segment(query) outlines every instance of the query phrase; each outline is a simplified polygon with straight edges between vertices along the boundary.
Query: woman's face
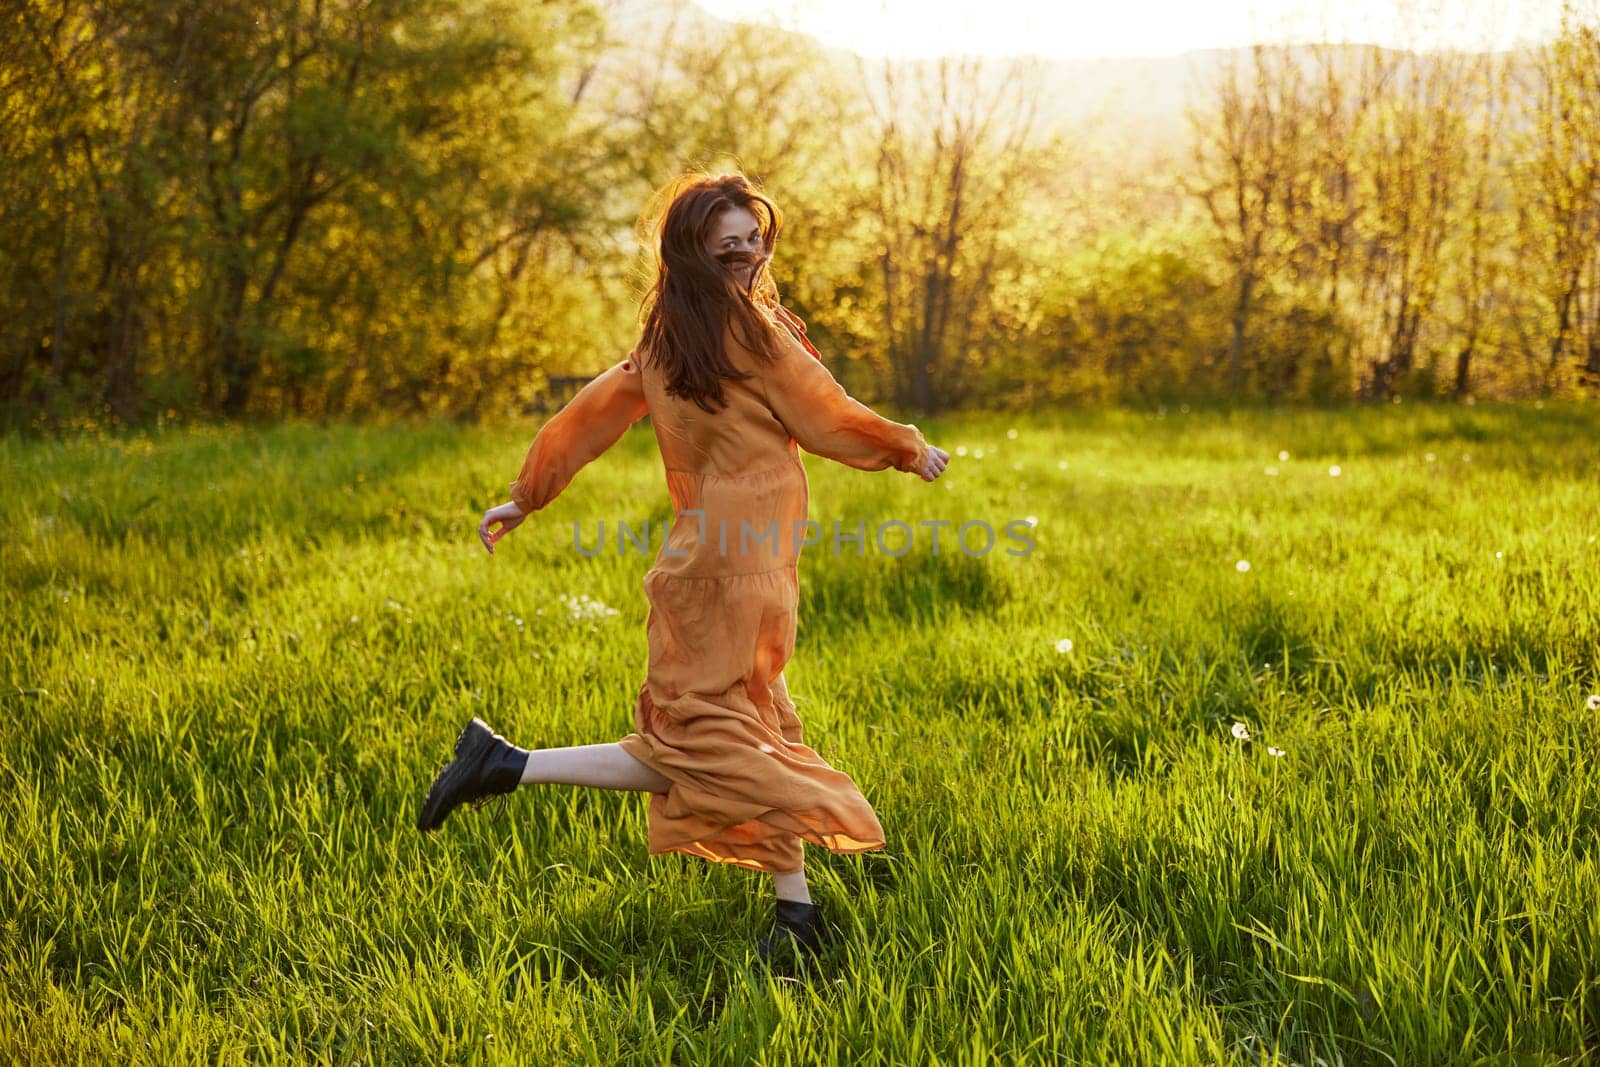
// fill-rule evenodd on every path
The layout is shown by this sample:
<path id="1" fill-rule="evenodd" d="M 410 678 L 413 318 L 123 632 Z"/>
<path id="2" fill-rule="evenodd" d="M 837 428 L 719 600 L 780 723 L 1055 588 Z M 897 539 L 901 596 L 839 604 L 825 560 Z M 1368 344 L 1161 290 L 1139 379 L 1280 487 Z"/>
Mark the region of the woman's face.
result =
<path id="1" fill-rule="evenodd" d="M 731 207 L 719 214 L 713 222 L 707 242 L 707 252 L 723 262 L 741 288 L 748 290 L 757 269 L 756 261 L 766 255 L 759 221 L 751 211 L 742 207 Z M 743 253 L 754 258 L 752 261 L 728 263 L 725 258 L 731 253 Z"/>

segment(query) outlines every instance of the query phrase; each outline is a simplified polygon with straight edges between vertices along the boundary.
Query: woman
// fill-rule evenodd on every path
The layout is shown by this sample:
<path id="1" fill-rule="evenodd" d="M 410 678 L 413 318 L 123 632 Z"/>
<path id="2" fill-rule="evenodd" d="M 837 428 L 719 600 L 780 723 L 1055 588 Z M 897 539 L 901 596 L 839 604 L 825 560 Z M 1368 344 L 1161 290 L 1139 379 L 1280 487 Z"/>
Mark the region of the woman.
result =
<path id="1" fill-rule="evenodd" d="M 662 457 L 676 518 L 654 565 L 646 575 L 648 669 L 635 706 L 636 730 L 616 743 L 530 751 L 513 746 L 476 718 L 460 733 L 453 760 L 436 777 L 420 813 L 419 828 L 432 831 L 458 805 L 510 792 L 523 783 L 561 783 L 648 792 L 648 852 L 678 852 L 770 873 L 777 898 L 775 928 L 756 947 L 764 960 L 783 936 L 813 953 L 821 942 L 821 916 L 804 879 L 802 841 L 848 854 L 883 847 L 882 826 L 852 780 L 806 746 L 782 674 L 795 646 L 798 553 L 804 543 L 809 485 L 796 447 L 866 471 L 894 468 L 933 481 L 945 468 L 950 454 L 927 444 L 916 426 L 888 421 L 849 396 L 825 368 L 799 320 L 780 305 L 767 270 L 783 218 L 741 175 L 678 178 L 663 194 L 669 204 L 656 226 L 656 279 L 642 306 L 643 332 L 634 352 L 595 378 L 538 431 L 506 502 L 485 513 L 478 533 L 491 554 L 498 539 L 555 498 L 583 466 L 600 455 L 648 412 Z"/>

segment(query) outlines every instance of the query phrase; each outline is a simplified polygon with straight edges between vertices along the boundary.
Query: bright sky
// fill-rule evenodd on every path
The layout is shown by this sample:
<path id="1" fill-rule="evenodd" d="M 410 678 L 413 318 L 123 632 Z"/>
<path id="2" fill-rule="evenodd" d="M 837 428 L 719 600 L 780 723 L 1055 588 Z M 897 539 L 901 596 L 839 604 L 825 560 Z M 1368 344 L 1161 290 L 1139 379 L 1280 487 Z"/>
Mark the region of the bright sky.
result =
<path id="1" fill-rule="evenodd" d="M 1559 23 L 1561 0 L 1232 0 L 874 0 L 695 0 L 701 7 L 720 18 L 774 23 L 816 36 L 826 43 L 868 56 L 921 57 L 960 52 L 995 54 L 1031 53 L 1053 58 L 1175 55 L 1192 49 L 1236 46 L 1258 41 L 1325 39 L 1405 47 L 1507 48 L 1520 41 L 1548 37 Z M 1584 10 L 1592 10 L 1596 0 L 1584 0 Z"/>

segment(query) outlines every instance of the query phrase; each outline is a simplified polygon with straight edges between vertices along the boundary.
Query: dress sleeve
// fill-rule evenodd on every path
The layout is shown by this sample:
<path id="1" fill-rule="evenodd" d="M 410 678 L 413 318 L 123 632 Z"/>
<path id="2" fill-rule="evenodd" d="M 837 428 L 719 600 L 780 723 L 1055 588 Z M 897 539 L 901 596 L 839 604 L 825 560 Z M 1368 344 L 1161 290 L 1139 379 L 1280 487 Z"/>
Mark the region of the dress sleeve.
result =
<path id="1" fill-rule="evenodd" d="M 804 326 L 786 309 L 778 308 L 776 316 L 784 328 L 779 330 L 781 357 L 762 369 L 768 406 L 798 444 L 807 451 L 861 470 L 875 471 L 891 468 L 904 472 L 916 472 L 924 465 L 928 446 L 917 426 L 891 421 L 849 395 L 821 361 L 820 356 L 805 336 Z"/>
<path id="2" fill-rule="evenodd" d="M 614 445 L 631 425 L 648 412 L 638 361 L 631 356 L 618 362 L 592 380 L 540 428 L 528 450 L 518 477 L 510 485 L 510 497 L 525 514 L 544 508 L 563 491 L 580 469 Z"/>

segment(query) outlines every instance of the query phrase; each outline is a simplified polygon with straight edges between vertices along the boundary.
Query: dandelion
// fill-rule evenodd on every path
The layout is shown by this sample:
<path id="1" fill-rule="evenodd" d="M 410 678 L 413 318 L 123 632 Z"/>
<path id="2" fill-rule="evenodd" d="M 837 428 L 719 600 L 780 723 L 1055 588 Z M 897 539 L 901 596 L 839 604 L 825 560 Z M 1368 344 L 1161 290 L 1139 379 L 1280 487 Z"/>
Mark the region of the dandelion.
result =
<path id="1" fill-rule="evenodd" d="M 984 449 L 978 448 L 973 451 L 972 456 L 976 459 L 980 459 L 984 457 L 985 453 Z"/>
<path id="2" fill-rule="evenodd" d="M 1010 440 L 1015 440 L 1018 436 L 1018 432 L 1015 428 L 1007 429 L 1006 437 Z"/>
<path id="3" fill-rule="evenodd" d="M 1055 647 L 1057 652 L 1063 654 L 1071 652 L 1074 646 L 1071 638 L 1062 638 L 1055 642 Z M 1591 698 L 1591 701 L 1600 700 L 1600 698 Z"/>
<path id="4" fill-rule="evenodd" d="M 968 453 L 968 448 L 964 445 L 958 445 L 955 450 L 955 455 L 965 457 Z"/>
<path id="5" fill-rule="evenodd" d="M 574 620 L 593 619 L 618 615 L 617 610 L 584 594 L 580 594 L 575 597 L 562 593 L 559 598 L 567 608 L 570 618 Z"/>
<path id="6" fill-rule="evenodd" d="M 1334 465 L 1329 468 L 1328 472 L 1331 477 L 1339 477 L 1342 473 L 1342 468 L 1338 465 Z"/>
<path id="7" fill-rule="evenodd" d="M 1436 454 L 1432 452 L 1425 453 L 1425 462 L 1430 463 L 1434 463 L 1436 460 Z"/>
<path id="8" fill-rule="evenodd" d="M 1059 460 L 1057 466 L 1059 470 L 1064 470 L 1068 469 L 1068 462 L 1064 460 Z"/>
<path id="9" fill-rule="evenodd" d="M 1600 711 L 1600 694 L 1592 694 L 1587 697 L 1586 704 L 1587 711 Z"/>
<path id="10" fill-rule="evenodd" d="M 1290 453 L 1286 450 L 1281 450 L 1278 454 L 1278 460 L 1281 462 L 1287 462 L 1290 458 Z"/>
<path id="11" fill-rule="evenodd" d="M 1242 741 L 1246 741 L 1250 740 L 1250 733 L 1247 727 L 1244 723 L 1235 721 L 1232 725 L 1230 732 L 1235 739 Z"/>
<path id="12" fill-rule="evenodd" d="M 1037 517 L 1033 515 L 1027 515 L 1024 520 L 1029 527 L 1037 526 L 1038 522 Z"/>
<path id="13" fill-rule="evenodd" d="M 1285 754 L 1285 750 L 1268 745 L 1267 750 L 1268 755 L 1272 757 L 1281 757 Z"/>
<path id="14" fill-rule="evenodd" d="M 1503 558 L 1503 551 L 1495 551 L 1495 557 L 1497 560 Z"/>
<path id="15" fill-rule="evenodd" d="M 1266 476 L 1273 477 L 1278 476 L 1279 472 L 1278 468 L 1273 466 L 1269 466 L 1263 469 Z"/>
<path id="16" fill-rule="evenodd" d="M 1250 571 L 1251 565 L 1248 560 L 1240 559 L 1235 564 L 1236 571 L 1240 573 L 1246 573 Z"/>

